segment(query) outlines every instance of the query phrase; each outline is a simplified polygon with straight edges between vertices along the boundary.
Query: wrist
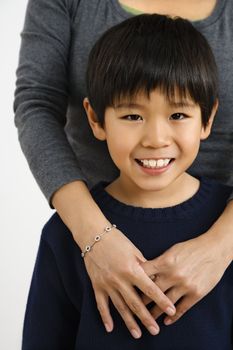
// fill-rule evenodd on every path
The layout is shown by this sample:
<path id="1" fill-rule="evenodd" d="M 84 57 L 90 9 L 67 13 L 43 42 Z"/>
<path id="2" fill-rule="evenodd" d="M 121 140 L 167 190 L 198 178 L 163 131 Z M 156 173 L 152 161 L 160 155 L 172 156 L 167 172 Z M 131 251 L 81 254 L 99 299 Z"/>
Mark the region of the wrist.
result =
<path id="1" fill-rule="evenodd" d="M 95 237 L 103 231 L 105 227 L 111 226 L 111 224 L 106 218 L 98 207 L 97 208 L 93 208 L 92 212 L 89 212 L 85 217 L 85 212 L 83 217 L 81 212 L 77 217 L 77 222 L 75 225 L 74 229 L 71 231 L 74 239 L 82 251 L 84 251 L 85 247 L 91 243 L 95 238 Z"/>
<path id="2" fill-rule="evenodd" d="M 210 247 L 212 246 L 213 248 L 215 259 L 219 259 L 219 261 L 223 263 L 226 268 L 233 260 L 232 249 L 230 244 L 230 240 L 226 234 L 216 226 L 210 229 L 206 235 L 206 237 L 208 240 L 208 249 L 212 249 Z"/>
<path id="3" fill-rule="evenodd" d="M 102 232 L 97 234 L 92 242 L 85 246 L 85 249 L 82 251 L 81 256 L 84 258 L 86 254 L 90 252 L 95 244 L 99 242 L 105 234 L 110 232 L 112 229 L 116 228 L 116 226 L 115 224 L 111 224 L 111 225 L 105 227 L 103 231 Z"/>
<path id="4" fill-rule="evenodd" d="M 63 186 L 53 195 L 52 203 L 61 218 L 72 234 L 74 239 L 82 251 L 85 246 L 89 244 L 98 233 L 103 231 L 104 227 L 108 226 L 110 223 L 105 217 L 100 209 L 93 199 L 85 183 L 81 181 L 76 181 Z"/>
<path id="5" fill-rule="evenodd" d="M 230 201 L 222 214 L 217 221 L 216 221 L 205 235 L 215 246 L 216 244 L 216 250 L 217 254 L 221 254 L 222 258 L 226 260 L 229 265 L 233 260 L 233 201 Z"/>

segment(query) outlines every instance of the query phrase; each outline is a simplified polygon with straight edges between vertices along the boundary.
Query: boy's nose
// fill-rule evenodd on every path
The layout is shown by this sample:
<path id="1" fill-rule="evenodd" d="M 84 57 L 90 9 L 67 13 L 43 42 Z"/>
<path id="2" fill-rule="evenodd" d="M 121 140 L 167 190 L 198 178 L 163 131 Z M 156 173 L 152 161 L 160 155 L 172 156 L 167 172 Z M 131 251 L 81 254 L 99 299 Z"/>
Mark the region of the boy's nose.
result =
<path id="1" fill-rule="evenodd" d="M 147 127 L 145 128 L 143 136 L 141 142 L 144 147 L 162 148 L 163 147 L 169 146 L 171 143 L 172 137 L 171 132 L 169 126 L 162 122 L 154 122 L 152 123 L 148 123 Z"/>

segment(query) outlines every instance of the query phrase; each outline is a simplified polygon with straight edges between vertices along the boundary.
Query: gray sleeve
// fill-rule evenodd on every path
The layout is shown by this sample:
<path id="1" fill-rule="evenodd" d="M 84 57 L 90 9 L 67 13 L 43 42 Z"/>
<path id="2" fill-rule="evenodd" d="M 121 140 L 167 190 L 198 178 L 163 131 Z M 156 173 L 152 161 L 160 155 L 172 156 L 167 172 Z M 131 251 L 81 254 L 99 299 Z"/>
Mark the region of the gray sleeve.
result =
<path id="1" fill-rule="evenodd" d="M 68 100 L 68 62 L 71 37 L 71 15 L 74 11 L 72 0 L 29 0 L 26 13 L 25 22 L 21 37 L 22 37 L 18 66 L 14 106 L 15 116 L 15 124 L 18 129 L 18 135 L 21 147 L 27 159 L 30 168 L 40 188 L 49 201 L 53 193 L 64 184 L 83 178 L 75 156 L 68 142 L 64 130 Z M 78 1 L 74 2 L 77 6 Z"/>

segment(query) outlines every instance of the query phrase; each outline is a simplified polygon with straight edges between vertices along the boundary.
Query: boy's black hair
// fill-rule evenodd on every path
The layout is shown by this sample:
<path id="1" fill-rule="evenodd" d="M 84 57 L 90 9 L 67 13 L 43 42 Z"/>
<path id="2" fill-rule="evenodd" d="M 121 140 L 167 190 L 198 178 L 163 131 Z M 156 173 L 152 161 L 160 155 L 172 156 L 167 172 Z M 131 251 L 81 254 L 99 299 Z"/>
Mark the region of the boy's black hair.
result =
<path id="1" fill-rule="evenodd" d="M 123 98 L 132 98 L 139 92 L 143 91 L 148 95 L 157 87 L 167 96 L 169 101 L 173 101 L 177 91 L 181 100 L 189 97 L 200 106 L 203 126 L 207 125 L 212 109 L 217 98 L 217 68 L 212 51 L 205 37 L 193 27 L 189 21 L 181 18 L 171 18 L 167 16 L 154 14 L 143 14 L 126 20 L 106 31 L 96 43 L 90 52 L 86 76 L 87 90 L 90 103 L 102 125 L 104 124 L 105 108 L 113 106 Z"/>

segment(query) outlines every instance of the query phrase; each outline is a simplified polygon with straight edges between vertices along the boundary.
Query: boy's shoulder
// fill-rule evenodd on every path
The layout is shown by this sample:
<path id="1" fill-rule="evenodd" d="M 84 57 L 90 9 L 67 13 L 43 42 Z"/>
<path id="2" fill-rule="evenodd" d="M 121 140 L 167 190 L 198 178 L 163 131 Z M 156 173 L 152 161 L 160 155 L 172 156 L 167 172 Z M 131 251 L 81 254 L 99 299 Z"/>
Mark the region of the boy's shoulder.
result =
<path id="1" fill-rule="evenodd" d="M 233 191 L 233 187 L 222 183 L 214 179 L 204 177 L 199 179 L 201 185 L 203 184 L 208 186 L 210 190 L 213 194 L 214 195 L 218 194 L 222 197 L 229 196 Z"/>
<path id="2" fill-rule="evenodd" d="M 200 206 L 201 210 L 203 209 L 203 204 L 205 209 L 203 213 L 207 214 L 207 212 L 211 213 L 215 213 L 215 215 L 219 216 L 224 210 L 233 192 L 233 187 L 219 182 L 216 180 L 211 179 L 207 178 L 200 178 L 200 191 L 202 199 L 202 206 Z"/>
<path id="3" fill-rule="evenodd" d="M 71 233 L 67 226 L 65 225 L 59 216 L 57 212 L 55 212 L 50 218 L 44 226 L 42 230 L 41 239 L 45 241 L 51 247 L 58 247 L 73 241 L 73 238 Z"/>

